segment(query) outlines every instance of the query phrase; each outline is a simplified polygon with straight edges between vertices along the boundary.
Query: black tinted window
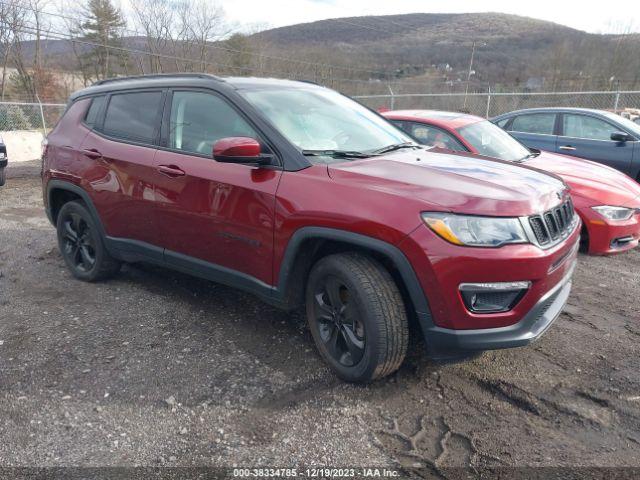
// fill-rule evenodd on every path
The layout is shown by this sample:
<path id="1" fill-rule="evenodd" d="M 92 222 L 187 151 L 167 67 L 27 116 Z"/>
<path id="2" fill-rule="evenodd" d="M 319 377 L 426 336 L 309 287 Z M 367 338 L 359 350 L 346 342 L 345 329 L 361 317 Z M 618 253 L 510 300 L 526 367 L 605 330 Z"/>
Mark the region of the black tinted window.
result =
<path id="1" fill-rule="evenodd" d="M 154 139 L 162 96 L 162 92 L 138 92 L 112 95 L 107 108 L 103 129 L 106 134 L 124 139 L 146 143 L 152 143 Z"/>
<path id="2" fill-rule="evenodd" d="M 514 120 L 509 130 L 511 131 L 527 133 L 544 134 L 551 135 L 554 133 L 554 128 L 556 115 L 553 113 L 541 113 L 539 114 L 533 114 L 517 116 Z"/>
<path id="3" fill-rule="evenodd" d="M 85 119 L 85 124 L 93 128 L 98 118 L 98 116 L 105 101 L 106 97 L 104 96 L 100 96 L 92 99 L 91 104 L 86 114 Z"/>

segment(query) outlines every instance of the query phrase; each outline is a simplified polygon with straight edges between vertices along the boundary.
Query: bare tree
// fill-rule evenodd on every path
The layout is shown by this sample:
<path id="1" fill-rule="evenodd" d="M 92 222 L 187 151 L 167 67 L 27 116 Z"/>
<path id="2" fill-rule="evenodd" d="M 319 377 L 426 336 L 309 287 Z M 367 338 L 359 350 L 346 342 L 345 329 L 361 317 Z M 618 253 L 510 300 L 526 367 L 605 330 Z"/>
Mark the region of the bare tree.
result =
<path id="1" fill-rule="evenodd" d="M 42 38 L 51 25 L 49 20 L 44 11 L 51 1 L 48 0 L 27 0 L 34 31 L 35 39 L 35 52 L 33 60 L 33 65 L 34 71 L 38 71 L 42 70 Z"/>
<path id="2" fill-rule="evenodd" d="M 231 33 L 232 29 L 225 19 L 224 10 L 218 4 L 205 0 L 131 0 L 135 24 L 146 36 L 145 40 L 148 50 L 154 55 L 150 55 L 149 64 L 151 72 L 160 72 L 167 68 L 179 71 L 192 70 L 207 71 L 207 65 L 214 59 L 212 43 L 224 38 Z M 172 67 L 162 60 L 162 54 L 179 57 L 172 59 Z"/>
<path id="3" fill-rule="evenodd" d="M 145 40 L 148 50 L 153 54 L 149 56 L 149 63 L 150 73 L 159 73 L 163 71 L 163 67 L 161 56 L 173 42 L 172 32 L 175 27 L 174 23 L 176 15 L 176 3 L 170 0 L 132 0 L 131 5 L 135 16 L 134 20 L 136 25 L 145 33 Z"/>
<path id="4" fill-rule="evenodd" d="M 16 46 L 16 42 L 19 40 L 26 15 L 26 11 L 20 0 L 8 0 L 5 2 L 0 3 L 0 48 L 2 56 L 2 67 L 0 99 L 4 101 L 7 85 L 7 73 L 10 59 Z"/>
<path id="5" fill-rule="evenodd" d="M 23 22 L 15 31 L 11 58 L 17 71 L 14 82 L 18 90 L 32 97 L 32 99 L 38 99 L 40 90 L 49 92 L 54 79 L 50 72 L 45 72 L 43 63 L 42 44 L 43 39 L 50 32 L 51 23 L 45 14 L 45 9 L 50 0 L 24 0 L 24 3 L 16 3 L 16 8 L 24 12 Z M 34 53 L 30 65 L 23 51 L 23 42 L 27 39 L 34 39 Z"/>
<path id="6" fill-rule="evenodd" d="M 84 10 L 82 5 L 70 7 L 65 0 L 60 0 L 58 7 L 58 14 L 63 27 L 69 32 L 70 36 L 80 38 L 84 35 L 82 25 L 84 21 Z M 92 69 L 85 54 L 85 50 L 83 44 L 69 39 L 68 43 L 70 47 L 72 56 L 75 61 L 75 70 L 80 74 L 84 86 L 86 86 L 91 82 L 92 76 Z"/>
<path id="7" fill-rule="evenodd" d="M 226 22 L 224 10 L 219 5 L 210 3 L 206 0 L 190 0 L 191 6 L 189 10 L 190 14 L 187 20 L 187 24 L 189 28 L 191 42 L 195 45 L 201 71 L 207 71 L 206 61 L 210 58 L 210 44 L 227 36 L 232 32 L 232 27 Z"/>

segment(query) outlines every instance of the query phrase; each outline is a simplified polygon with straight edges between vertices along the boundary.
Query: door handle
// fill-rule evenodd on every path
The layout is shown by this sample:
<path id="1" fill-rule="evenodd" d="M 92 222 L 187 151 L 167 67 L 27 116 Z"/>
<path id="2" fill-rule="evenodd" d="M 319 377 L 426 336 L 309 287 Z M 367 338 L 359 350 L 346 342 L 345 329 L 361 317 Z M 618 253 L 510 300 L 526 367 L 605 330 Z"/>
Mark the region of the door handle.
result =
<path id="1" fill-rule="evenodd" d="M 92 159 L 97 159 L 102 157 L 102 154 L 96 149 L 92 148 L 90 149 L 84 149 L 82 153 L 86 156 Z"/>
<path id="2" fill-rule="evenodd" d="M 564 145 L 566 146 L 560 146 L 559 148 L 560 150 L 575 151 L 576 149 L 575 147 L 568 145 Z"/>
<path id="3" fill-rule="evenodd" d="M 160 165 L 157 170 L 162 174 L 173 178 L 186 175 L 184 171 L 178 167 L 174 165 Z"/>

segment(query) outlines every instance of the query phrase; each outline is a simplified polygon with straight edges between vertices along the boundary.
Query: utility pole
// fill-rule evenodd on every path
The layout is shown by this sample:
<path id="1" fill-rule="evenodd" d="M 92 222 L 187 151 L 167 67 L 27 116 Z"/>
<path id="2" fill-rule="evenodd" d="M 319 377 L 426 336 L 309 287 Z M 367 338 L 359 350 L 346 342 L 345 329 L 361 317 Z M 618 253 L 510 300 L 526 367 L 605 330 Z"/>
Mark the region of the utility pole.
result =
<path id="1" fill-rule="evenodd" d="M 465 94 L 464 98 L 463 109 L 466 109 L 468 92 L 469 91 L 470 77 L 471 77 L 474 58 L 476 45 L 476 41 L 474 41 L 472 45 L 472 49 L 471 54 L 469 66 L 467 79 L 466 83 Z"/>

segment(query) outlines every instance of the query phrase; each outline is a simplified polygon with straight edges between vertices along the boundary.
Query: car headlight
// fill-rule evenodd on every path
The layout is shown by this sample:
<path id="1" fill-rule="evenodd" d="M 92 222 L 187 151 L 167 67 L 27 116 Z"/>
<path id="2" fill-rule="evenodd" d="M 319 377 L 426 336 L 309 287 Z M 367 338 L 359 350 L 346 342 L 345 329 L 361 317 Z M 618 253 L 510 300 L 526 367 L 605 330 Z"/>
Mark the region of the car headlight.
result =
<path id="1" fill-rule="evenodd" d="M 630 219 L 632 217 L 636 210 L 632 208 L 613 206 L 604 205 L 602 206 L 596 206 L 591 208 L 604 217 L 609 220 L 619 220 L 621 221 Z"/>
<path id="2" fill-rule="evenodd" d="M 520 243 L 530 243 L 518 218 L 496 217 L 485 217 L 461 215 L 446 213 L 436 213 L 426 212 L 422 214 L 422 219 L 429 228 L 446 241 L 458 245 L 481 247 L 497 247 L 505 244 Z"/>

